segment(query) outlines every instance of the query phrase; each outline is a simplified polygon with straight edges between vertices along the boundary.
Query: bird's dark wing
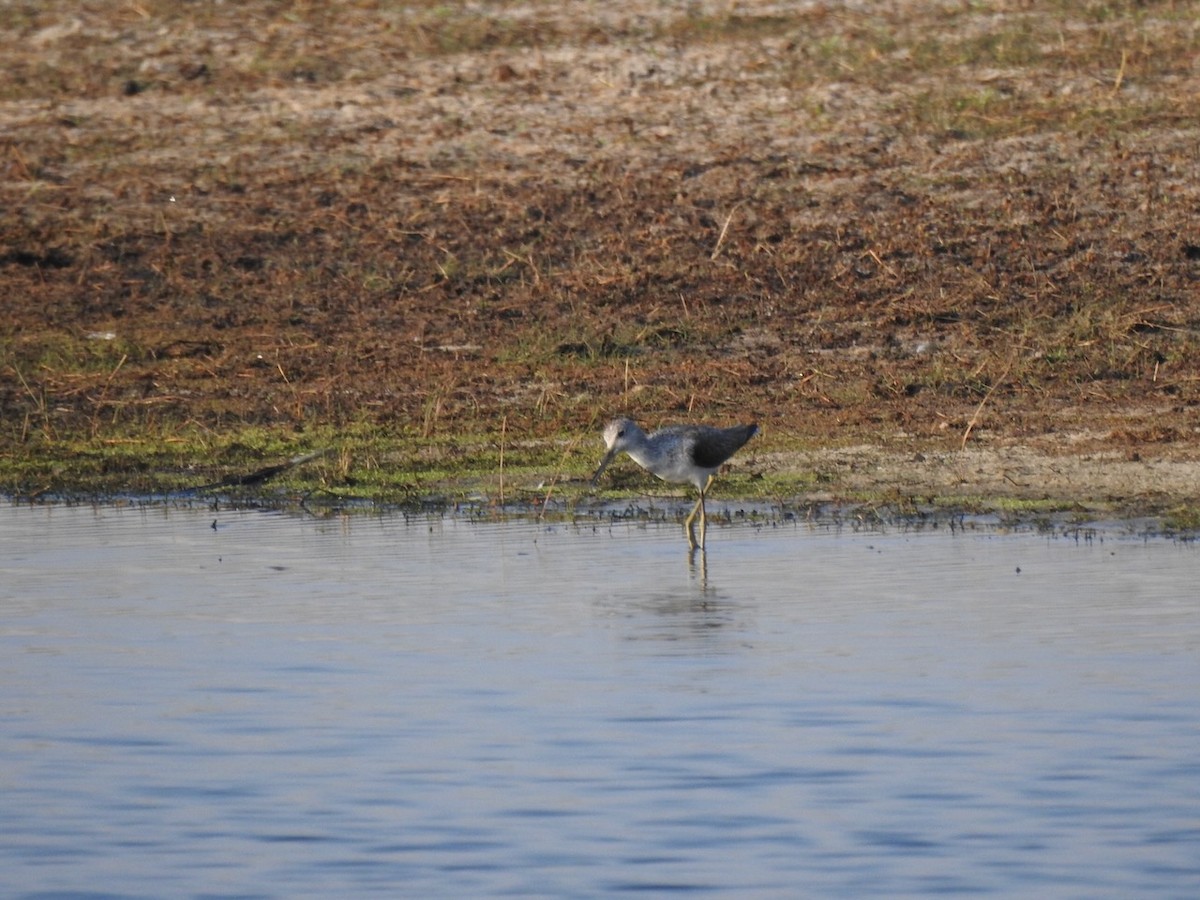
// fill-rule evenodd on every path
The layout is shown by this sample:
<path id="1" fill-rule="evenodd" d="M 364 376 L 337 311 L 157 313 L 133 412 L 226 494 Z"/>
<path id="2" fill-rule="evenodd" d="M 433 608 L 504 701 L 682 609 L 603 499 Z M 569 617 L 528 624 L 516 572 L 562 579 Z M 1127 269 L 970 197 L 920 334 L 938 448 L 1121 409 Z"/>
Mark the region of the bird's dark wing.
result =
<path id="1" fill-rule="evenodd" d="M 723 464 L 758 431 L 756 423 L 722 429 L 707 427 L 700 428 L 692 444 L 692 459 L 695 464 L 703 468 L 715 468 Z"/>

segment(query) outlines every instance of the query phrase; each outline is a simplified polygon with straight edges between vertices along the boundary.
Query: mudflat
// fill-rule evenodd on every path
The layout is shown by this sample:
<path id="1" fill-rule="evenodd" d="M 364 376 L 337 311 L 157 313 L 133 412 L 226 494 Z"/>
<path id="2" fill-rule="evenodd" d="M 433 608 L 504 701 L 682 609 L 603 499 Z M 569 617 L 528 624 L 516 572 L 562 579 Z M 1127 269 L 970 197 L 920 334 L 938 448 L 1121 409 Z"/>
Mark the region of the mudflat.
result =
<path id="1" fill-rule="evenodd" d="M 1044 503 L 1134 514 L 1169 512 L 1194 523 L 1200 496 L 1200 19 L 1193 4 L 1168 2 L 758 2 L 292 3 L 48 2 L 0 8 L 0 288 L 0 491 L 13 495 L 172 488 L 318 449 L 328 451 L 288 476 L 333 492 L 406 497 L 430 488 L 494 491 L 571 480 L 596 465 L 602 420 L 623 411 L 642 423 L 759 421 L 762 431 L 721 484 L 726 495 L 960 504 Z"/>

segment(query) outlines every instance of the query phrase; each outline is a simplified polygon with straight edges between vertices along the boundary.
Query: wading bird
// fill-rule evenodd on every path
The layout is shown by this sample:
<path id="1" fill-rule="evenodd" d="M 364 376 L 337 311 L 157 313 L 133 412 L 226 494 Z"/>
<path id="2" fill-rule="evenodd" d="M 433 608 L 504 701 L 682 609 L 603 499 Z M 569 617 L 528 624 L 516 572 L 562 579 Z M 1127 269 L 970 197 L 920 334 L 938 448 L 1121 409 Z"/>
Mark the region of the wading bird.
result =
<path id="1" fill-rule="evenodd" d="M 623 451 L 642 467 L 664 481 L 695 484 L 700 498 L 685 522 L 690 549 L 704 549 L 706 528 L 705 497 L 718 469 L 759 430 L 756 423 L 723 428 L 700 425 L 684 425 L 666 426 L 648 435 L 630 418 L 620 417 L 608 423 L 602 435 L 608 449 L 592 480 L 593 487 L 617 454 Z M 698 511 L 700 516 L 700 540 L 696 541 L 693 523 Z"/>

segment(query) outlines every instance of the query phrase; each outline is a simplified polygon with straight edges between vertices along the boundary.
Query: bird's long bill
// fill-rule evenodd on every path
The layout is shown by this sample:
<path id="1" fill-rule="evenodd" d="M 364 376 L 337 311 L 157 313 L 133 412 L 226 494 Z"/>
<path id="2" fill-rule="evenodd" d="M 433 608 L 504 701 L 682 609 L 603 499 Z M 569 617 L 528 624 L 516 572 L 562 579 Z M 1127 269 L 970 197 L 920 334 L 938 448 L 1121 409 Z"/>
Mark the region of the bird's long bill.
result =
<path id="1" fill-rule="evenodd" d="M 615 448 L 608 450 L 591 480 L 592 487 L 596 486 L 602 474 L 615 457 L 617 452 Z"/>

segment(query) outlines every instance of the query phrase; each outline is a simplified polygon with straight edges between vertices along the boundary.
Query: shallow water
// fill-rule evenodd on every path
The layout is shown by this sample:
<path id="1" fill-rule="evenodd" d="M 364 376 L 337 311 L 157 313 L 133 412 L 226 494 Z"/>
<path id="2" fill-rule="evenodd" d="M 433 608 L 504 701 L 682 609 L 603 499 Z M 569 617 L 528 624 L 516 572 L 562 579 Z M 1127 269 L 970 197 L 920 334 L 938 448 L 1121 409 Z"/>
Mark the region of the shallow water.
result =
<path id="1" fill-rule="evenodd" d="M 689 560 L 679 525 L 486 523 L 460 518 L 333 518 L 195 509 L 0 506 L 0 779 L 0 895 L 11 897 L 590 896 L 681 892 L 720 897 L 887 896 L 982 893 L 1047 897 L 1194 897 L 1200 889 L 1200 551 L 1193 545 L 1100 532 L 1087 541 L 1026 533 L 856 533 L 803 526 L 710 528 L 706 568 Z"/>

